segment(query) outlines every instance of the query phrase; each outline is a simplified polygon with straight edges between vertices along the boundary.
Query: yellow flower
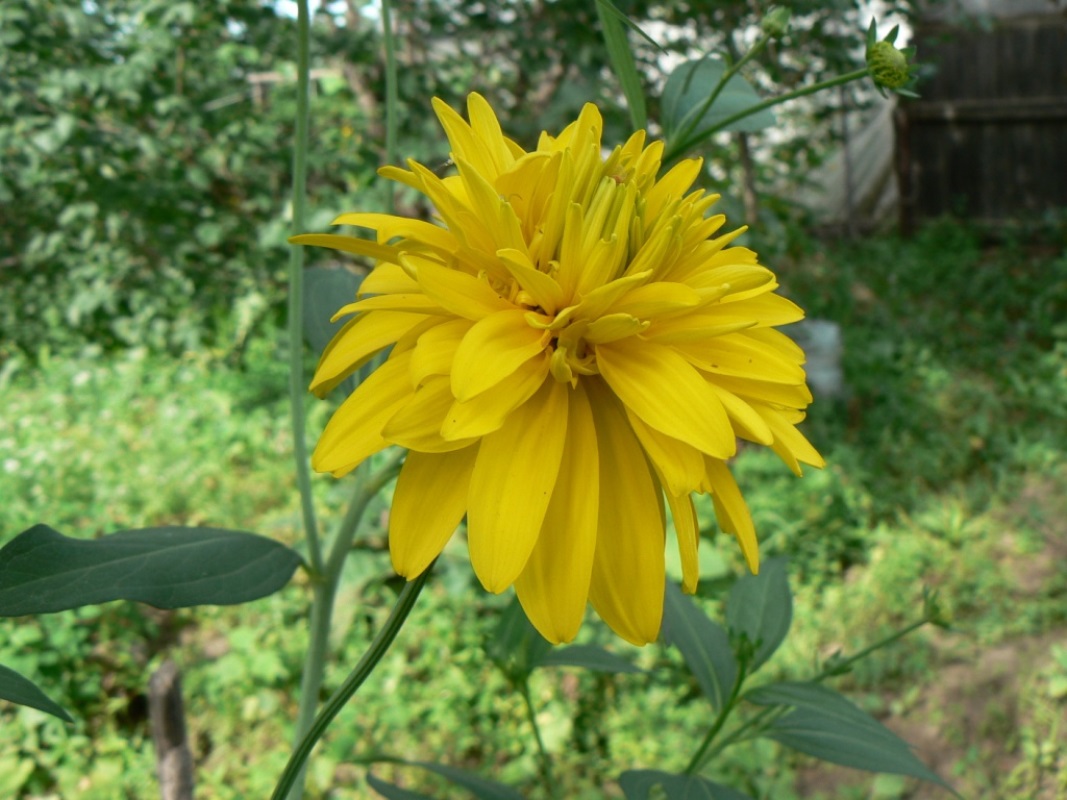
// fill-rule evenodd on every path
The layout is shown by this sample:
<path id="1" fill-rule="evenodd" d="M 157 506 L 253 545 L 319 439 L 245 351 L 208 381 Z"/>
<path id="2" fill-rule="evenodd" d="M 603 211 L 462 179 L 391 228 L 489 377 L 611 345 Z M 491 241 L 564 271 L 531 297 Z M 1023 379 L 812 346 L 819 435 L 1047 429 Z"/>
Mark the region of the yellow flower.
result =
<path id="1" fill-rule="evenodd" d="M 314 450 L 314 469 L 340 476 L 389 444 L 410 449 L 395 488 L 388 538 L 397 572 L 412 579 L 432 563 L 466 514 L 471 563 L 485 589 L 498 593 L 513 585 L 529 619 L 550 642 L 570 641 L 579 629 L 588 600 L 618 635 L 638 645 L 653 641 L 660 630 L 664 589 L 665 499 L 675 522 L 686 590 L 696 590 L 699 529 L 691 494 L 710 492 L 721 529 L 736 536 L 749 567 L 758 570 L 757 540 L 748 508 L 727 466 L 739 438 L 771 447 L 799 475 L 799 462 L 821 467 L 823 459 L 795 428 L 810 400 L 800 348 L 773 327 L 801 319 L 800 308 L 774 292 L 778 283 L 750 249 L 727 246 L 744 229 L 718 235 L 724 215 L 704 216 L 717 197 L 689 189 L 702 167 L 699 159 L 681 162 L 658 179 L 663 142 L 646 143 L 643 130 L 604 157 L 601 116 L 591 104 L 555 138 L 545 132 L 531 153 L 505 137 L 486 99 L 474 93 L 468 99 L 469 124 L 444 102 L 434 101 L 459 174 L 443 178 L 416 162 L 381 169 L 381 174 L 415 189 L 430 199 L 442 224 L 376 213 L 344 213 L 334 223 L 376 230 L 376 241 L 341 235 L 305 234 L 292 241 L 373 257 L 378 264 L 361 285 L 360 298 L 337 313 L 352 316 L 324 352 L 310 389 L 322 397 L 379 351 L 392 345 L 389 357 L 336 411 Z"/>

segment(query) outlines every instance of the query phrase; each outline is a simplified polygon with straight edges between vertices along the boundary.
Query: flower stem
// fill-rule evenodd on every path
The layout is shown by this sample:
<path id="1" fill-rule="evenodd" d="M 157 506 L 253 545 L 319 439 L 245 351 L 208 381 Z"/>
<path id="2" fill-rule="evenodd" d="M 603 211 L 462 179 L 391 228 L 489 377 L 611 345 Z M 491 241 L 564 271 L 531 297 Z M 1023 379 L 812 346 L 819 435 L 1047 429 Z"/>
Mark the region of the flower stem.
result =
<path id="1" fill-rule="evenodd" d="M 397 474 L 403 451 L 397 450 L 381 468 L 367 477 L 365 463 L 357 470 L 355 492 L 345 517 L 334 540 L 324 569 L 314 581 L 310 625 L 310 638 L 302 675 L 294 748 L 298 745 L 311 726 L 318 704 L 328 651 L 328 643 L 335 598 L 345 560 L 366 508 L 379 491 Z M 287 800 L 301 800 L 304 786 L 304 770 L 302 769 L 296 780 Z"/>
<path id="2" fill-rule="evenodd" d="M 663 158 L 663 166 L 668 166 L 679 159 L 685 152 L 708 137 L 742 119 L 779 104 L 866 77 L 869 69 L 864 68 L 813 84 L 764 101 L 745 109 L 693 134 L 689 135 L 668 147 Z"/>
<path id="3" fill-rule="evenodd" d="M 405 622 L 428 579 L 433 565 L 431 564 L 421 575 L 405 584 L 387 621 L 375 637 L 368 649 L 341 686 L 328 700 L 294 750 L 270 799 L 279 800 L 289 797 L 289 792 L 303 773 L 306 761 L 311 751 L 324 734 L 332 721 L 365 681 L 386 653 Z"/>
<path id="4" fill-rule="evenodd" d="M 390 165 L 395 164 L 397 159 L 396 150 L 399 100 L 398 95 L 398 74 L 395 53 L 395 37 L 392 22 L 392 0 L 382 0 L 381 6 L 385 60 L 385 128 L 385 164 Z M 386 206 L 387 213 L 394 213 L 395 197 L 391 182 L 386 182 L 387 190 Z"/>
<path id="5" fill-rule="evenodd" d="M 694 774 L 702 767 L 706 760 L 706 754 L 712 743 L 725 724 L 738 698 L 746 676 L 746 664 L 742 663 L 739 666 L 735 680 L 729 696 L 722 706 L 716 718 L 684 771 L 688 775 Z"/>
<path id="6" fill-rule="evenodd" d="M 678 138 L 684 141 L 688 140 L 693 131 L 721 93 L 730 79 L 739 72 L 741 68 L 759 53 L 764 48 L 771 37 L 767 34 L 763 34 L 744 55 L 734 64 L 724 71 L 713 90 L 697 110 L 691 113 L 689 121 L 681 131 Z"/>
<path id="7" fill-rule="evenodd" d="M 523 680 L 518 688 L 526 709 L 528 719 L 530 723 L 538 749 L 542 778 L 548 796 L 554 800 L 559 797 L 556 783 L 554 778 L 551 759 L 544 745 L 529 689 L 528 681 Z"/>
<path id="8" fill-rule="evenodd" d="M 289 262 L 288 344 L 289 348 L 289 397 L 296 475 L 301 504 L 304 531 L 307 543 L 312 576 L 314 579 L 323 569 L 323 559 L 311 492 L 310 472 L 305 431 L 303 355 L 303 283 L 304 247 L 291 245 Z M 307 0 L 297 0 L 297 103 L 292 192 L 292 235 L 305 230 L 306 185 L 309 120 L 309 16 Z"/>

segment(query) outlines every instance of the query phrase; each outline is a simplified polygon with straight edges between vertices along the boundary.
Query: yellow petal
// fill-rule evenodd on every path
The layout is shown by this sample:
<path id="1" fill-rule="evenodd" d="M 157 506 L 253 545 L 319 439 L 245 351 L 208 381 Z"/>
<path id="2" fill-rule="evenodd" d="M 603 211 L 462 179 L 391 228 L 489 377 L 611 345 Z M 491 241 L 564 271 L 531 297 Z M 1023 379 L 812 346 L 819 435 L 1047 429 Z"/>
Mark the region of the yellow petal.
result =
<path id="1" fill-rule="evenodd" d="M 501 249 L 496 253 L 505 266 L 518 283 L 547 314 L 554 314 L 562 305 L 564 301 L 563 291 L 553 278 L 537 269 L 526 254 L 516 249 Z"/>
<path id="2" fill-rule="evenodd" d="M 623 313 L 644 319 L 695 307 L 700 301 L 700 295 L 686 284 L 667 282 L 655 282 L 637 288 L 629 292 L 610 309 L 615 313 Z"/>
<path id="3" fill-rule="evenodd" d="M 409 579 L 420 575 L 440 553 L 465 514 L 468 488 L 478 448 L 471 446 L 460 450 L 439 454 L 409 452 L 397 481 L 389 518 L 389 544 L 392 563 L 397 573 Z"/>
<path id="4" fill-rule="evenodd" d="M 632 412 L 653 428 L 675 438 L 689 443 L 704 453 L 720 458 L 731 457 L 737 448 L 733 430 L 722 404 L 705 379 L 683 358 L 671 349 L 648 342 L 637 342 L 630 346 L 633 340 L 626 340 L 619 345 L 601 345 L 596 348 L 597 362 L 601 374 L 613 391 Z"/>
<path id="5" fill-rule="evenodd" d="M 449 319 L 422 334 L 418 339 L 413 351 L 411 366 L 411 376 L 412 384 L 418 386 L 430 375 L 446 375 L 450 373 L 457 347 L 472 324 L 468 319 Z"/>
<path id="6" fill-rule="evenodd" d="M 499 429 L 510 413 L 528 400 L 543 384 L 548 374 L 550 358 L 547 353 L 541 358 L 534 358 L 520 365 L 518 369 L 491 388 L 462 403 L 456 401 L 450 408 L 441 427 L 441 434 L 447 439 L 483 436 Z"/>
<path id="7" fill-rule="evenodd" d="M 414 393 L 408 374 L 410 366 L 410 352 L 399 355 L 393 355 L 377 369 L 344 401 L 331 418 L 317 444 L 311 459 L 313 468 L 317 471 L 340 475 L 348 472 L 368 457 L 389 444 L 380 434 L 386 422 Z"/>
<path id="8" fill-rule="evenodd" d="M 433 299 L 425 294 L 418 293 L 408 294 L 383 294 L 366 297 L 354 303 L 346 305 L 335 314 L 335 318 L 349 314 L 367 311 L 407 311 L 415 313 L 434 314 L 442 314 L 446 311 Z"/>
<path id="9" fill-rule="evenodd" d="M 537 542 L 515 585 L 518 598 L 532 624 L 549 642 L 556 643 L 571 641 L 577 633 L 583 619 L 588 598 L 597 534 L 599 487 L 597 439 L 592 415 L 583 385 L 579 384 L 575 390 L 570 391 L 566 441 L 559 473 Z"/>
<path id="10" fill-rule="evenodd" d="M 443 267 L 427 259 L 405 255 L 401 260 L 414 269 L 420 287 L 436 304 L 454 314 L 475 321 L 494 313 L 515 308 L 508 301 L 498 295 L 485 280 L 460 271 Z"/>
<path id="11" fill-rule="evenodd" d="M 484 154 L 493 164 L 494 176 L 500 174 L 511 167 L 516 159 L 507 145 L 498 120 L 490 104 L 478 93 L 473 92 L 468 95 L 467 106 L 471 129 Z"/>
<path id="12" fill-rule="evenodd" d="M 290 238 L 289 242 L 293 244 L 322 247 L 383 260 L 395 260 L 399 252 L 397 248 L 360 238 L 337 234 L 300 234 Z"/>
<path id="13" fill-rule="evenodd" d="M 549 332 L 531 327 L 526 320 L 526 310 L 512 309 L 489 315 L 474 324 L 464 337 L 456 352 L 451 375 L 452 389 L 456 399 L 462 403 L 495 385 L 512 373 L 524 363 L 543 351 L 551 336 Z"/>
<path id="14" fill-rule="evenodd" d="M 718 521 L 723 531 L 733 534 L 737 539 L 747 564 L 752 573 L 757 574 L 759 570 L 759 550 L 754 526 L 749 509 L 737 484 L 724 461 L 712 458 L 706 458 L 707 476 Z"/>
<path id="15" fill-rule="evenodd" d="M 457 160 L 461 158 L 472 163 L 474 167 L 485 174 L 495 177 L 498 171 L 493 159 L 484 143 L 479 140 L 466 121 L 453 109 L 438 98 L 433 98 L 432 103 L 437 116 L 448 138 L 453 156 Z"/>
<path id="16" fill-rule="evenodd" d="M 660 488 L 650 471 L 642 450 L 619 403 L 603 383 L 595 378 L 583 381 L 588 386 L 596 426 L 600 484 L 598 530 L 589 598 L 597 612 L 616 633 L 633 644 L 642 645 L 657 639 L 661 625 L 665 580 L 665 530 Z"/>
<path id="17" fill-rule="evenodd" d="M 747 331 L 718 336 L 703 342 L 697 341 L 677 342 L 672 345 L 688 362 L 706 372 L 778 383 L 793 384 L 804 383 L 806 376 L 802 367 L 780 349 L 748 334 L 759 331 Z"/>
<path id="18" fill-rule="evenodd" d="M 698 555 L 699 531 L 695 510 L 690 493 L 675 495 L 668 491 L 666 495 L 671 511 L 675 529 L 683 575 L 682 587 L 685 592 L 692 594 L 696 591 L 699 578 L 699 568 Z"/>
<path id="19" fill-rule="evenodd" d="M 473 438 L 445 440 L 440 434 L 442 422 L 452 404 L 453 400 L 447 376 L 432 376 L 426 380 L 384 425 L 380 435 L 389 442 L 415 451 L 435 453 L 451 451 L 465 447 L 473 442 Z"/>
<path id="20" fill-rule="evenodd" d="M 596 345 L 616 341 L 633 336 L 642 332 L 649 327 L 649 322 L 640 320 L 628 314 L 617 313 L 602 316 L 589 324 L 583 335 L 584 339 L 590 344 Z"/>
<path id="21" fill-rule="evenodd" d="M 547 380 L 528 402 L 513 412 L 499 430 L 483 438 L 471 480 L 468 501 L 468 534 L 471 562 L 477 576 L 488 591 L 498 593 L 510 586 L 522 571 L 537 540 L 557 478 L 566 437 L 568 400 L 566 386 Z"/>
<path id="22" fill-rule="evenodd" d="M 705 470 L 703 454 L 691 445 L 662 433 L 648 426 L 628 409 L 627 417 L 646 454 L 657 470 L 668 491 L 677 495 L 681 495 L 698 490 L 705 480 Z"/>
<path id="23" fill-rule="evenodd" d="M 364 278 L 357 292 L 357 296 L 362 297 L 366 295 L 387 294 L 411 294 L 420 292 L 418 284 L 398 263 L 381 263 Z"/>
<path id="24" fill-rule="evenodd" d="M 433 249 L 443 252 L 453 252 L 458 246 L 458 242 L 453 232 L 423 220 L 378 213 L 361 213 L 346 213 L 336 218 L 332 224 L 337 225 L 349 225 L 369 228 L 376 231 L 378 241 L 383 244 L 395 238 L 400 237 L 428 245 Z M 392 250 L 405 249 L 401 247 L 391 247 Z"/>
<path id="25" fill-rule="evenodd" d="M 783 414 L 777 410 L 757 403 L 754 408 L 766 422 L 774 436 L 772 447 L 775 452 L 797 476 L 803 475 L 799 462 L 805 463 L 820 469 L 826 465 L 824 459 L 798 430 L 784 418 Z"/>
<path id="26" fill-rule="evenodd" d="M 765 420 L 753 407 L 733 393 L 717 385 L 715 381 L 709 381 L 709 385 L 721 401 L 738 434 L 748 440 L 764 445 L 771 445 L 775 438 Z"/>
<path id="27" fill-rule="evenodd" d="M 381 311 L 361 315 L 350 321 L 337 333 L 324 350 L 309 389 L 319 397 L 323 397 L 382 349 L 393 343 L 416 324 L 426 319 L 424 315 L 405 312 Z"/>

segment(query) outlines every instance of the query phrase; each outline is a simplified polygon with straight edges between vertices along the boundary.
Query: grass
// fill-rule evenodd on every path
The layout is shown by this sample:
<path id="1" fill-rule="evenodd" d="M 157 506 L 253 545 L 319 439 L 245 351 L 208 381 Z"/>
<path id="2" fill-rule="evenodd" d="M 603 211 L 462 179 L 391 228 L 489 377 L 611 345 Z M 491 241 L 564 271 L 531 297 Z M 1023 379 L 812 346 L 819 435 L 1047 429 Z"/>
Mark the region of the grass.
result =
<path id="1" fill-rule="evenodd" d="M 1051 646 L 1067 630 L 1067 580 L 1056 567 L 1067 554 L 1067 403 L 1067 254 L 982 249 L 969 231 L 944 224 L 910 242 L 888 239 L 807 252 L 781 269 L 784 288 L 815 316 L 842 324 L 848 397 L 816 403 L 807 431 L 831 465 L 798 481 L 764 452 L 746 450 L 735 464 L 769 555 L 789 555 L 796 599 L 795 628 L 768 675 L 800 676 L 836 648 L 854 650 L 920 614 L 922 586 L 937 588 L 956 630 L 920 633 L 872 657 L 836 684 L 903 733 L 919 735 L 920 754 L 968 795 L 1025 799 L 1067 796 L 1063 722 L 1067 701 L 1067 655 Z M 0 529 L 7 538 L 40 520 L 75 536 L 156 524 L 205 524 L 254 530 L 296 544 L 298 519 L 284 404 L 284 359 L 273 342 L 260 340 L 239 369 L 208 353 L 172 362 L 145 352 L 43 358 L 38 366 L 9 362 L 0 375 L 4 420 L 0 425 Z M 303 647 L 306 587 L 300 575 L 284 592 L 246 606 L 167 612 L 119 604 L 3 623 L 0 661 L 38 681 L 78 719 L 69 729 L 33 710 L 0 707 L 0 797 L 149 798 L 157 795 L 144 692 L 149 673 L 168 657 L 181 664 L 200 796 L 215 798 L 265 797 L 285 760 Z M 461 540 L 455 540 L 392 655 L 338 722 L 312 764 L 310 797 L 370 797 L 358 759 L 380 752 L 471 768 L 538 796 L 535 761 L 519 700 L 483 652 L 504 599 L 485 596 L 474 584 Z M 546 671 L 533 681 L 534 701 L 568 798 L 619 797 L 612 779 L 626 768 L 681 769 L 709 719 L 669 650 L 621 646 L 595 623 L 582 634 L 653 670 L 644 676 L 603 676 L 569 670 Z M 934 797 L 911 782 L 818 766 L 759 741 L 726 754 L 716 776 L 758 797 Z M 393 592 L 381 529 L 371 528 L 356 543 L 335 623 L 330 688 L 342 679 L 388 611 Z M 738 574 L 742 563 L 727 543 L 711 542 L 701 553 L 709 576 Z M 339 518 L 347 484 L 320 477 L 314 484 L 326 521 Z M 380 765 L 374 774 L 448 797 L 435 777 Z M 705 580 L 702 602 L 715 609 L 721 582 Z M 311 435 L 325 420 L 326 404 L 312 403 Z"/>

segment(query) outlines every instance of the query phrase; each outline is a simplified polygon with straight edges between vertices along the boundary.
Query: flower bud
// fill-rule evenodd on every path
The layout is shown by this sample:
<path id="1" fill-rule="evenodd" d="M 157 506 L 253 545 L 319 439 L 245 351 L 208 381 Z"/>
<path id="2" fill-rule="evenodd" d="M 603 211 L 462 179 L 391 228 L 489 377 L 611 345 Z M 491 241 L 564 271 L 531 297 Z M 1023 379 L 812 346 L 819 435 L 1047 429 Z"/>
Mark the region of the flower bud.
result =
<path id="1" fill-rule="evenodd" d="M 906 54 L 898 49 L 891 43 L 883 40 L 874 43 L 867 48 L 866 59 L 870 74 L 877 86 L 893 90 L 903 88 L 911 78 Z"/>
<path id="2" fill-rule="evenodd" d="M 771 8 L 761 21 L 761 28 L 764 33 L 770 37 L 775 39 L 779 39 L 787 33 L 789 26 L 791 15 L 791 10 L 784 7 L 775 6 Z"/>

